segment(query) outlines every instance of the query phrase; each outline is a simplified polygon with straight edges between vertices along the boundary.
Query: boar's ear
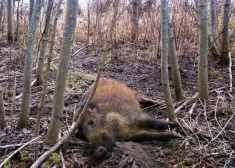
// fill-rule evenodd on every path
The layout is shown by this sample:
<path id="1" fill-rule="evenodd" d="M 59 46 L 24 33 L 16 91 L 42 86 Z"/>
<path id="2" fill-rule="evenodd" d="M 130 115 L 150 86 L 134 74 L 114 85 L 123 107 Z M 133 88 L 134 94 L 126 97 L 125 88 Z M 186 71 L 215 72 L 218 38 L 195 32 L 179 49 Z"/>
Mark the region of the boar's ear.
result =
<path id="1" fill-rule="evenodd" d="M 96 115 L 98 113 L 96 108 L 93 109 L 89 108 L 88 107 L 88 111 L 91 116 Z"/>
<path id="2" fill-rule="evenodd" d="M 97 108 L 95 103 L 91 103 L 90 105 L 89 103 L 88 110 L 89 114 L 92 116 L 98 114 Z"/>

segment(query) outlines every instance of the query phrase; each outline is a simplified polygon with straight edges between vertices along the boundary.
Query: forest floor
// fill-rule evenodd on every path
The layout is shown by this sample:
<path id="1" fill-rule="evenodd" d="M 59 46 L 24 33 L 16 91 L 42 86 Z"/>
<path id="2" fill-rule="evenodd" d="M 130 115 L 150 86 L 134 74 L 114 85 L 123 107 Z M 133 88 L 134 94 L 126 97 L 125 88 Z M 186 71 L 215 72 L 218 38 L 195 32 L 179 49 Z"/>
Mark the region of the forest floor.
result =
<path id="1" fill-rule="evenodd" d="M 197 93 L 197 79 L 198 74 L 197 55 L 195 49 L 191 49 L 186 53 L 179 55 L 179 62 L 183 88 L 185 99 L 180 102 L 174 103 L 175 109 L 182 105 L 181 109 L 176 113 L 181 126 L 174 130 L 181 135 L 184 139 L 167 142 L 157 142 L 157 141 L 138 143 L 130 142 L 117 142 L 108 158 L 101 161 L 91 160 L 88 154 L 88 144 L 79 140 L 74 137 L 71 141 L 66 154 L 64 156 L 66 167 L 71 167 L 86 168 L 90 167 L 111 168 L 121 168 L 174 167 L 217 168 L 221 167 L 228 168 L 235 168 L 235 106 L 234 102 L 235 88 L 229 93 L 229 77 L 228 68 L 222 67 L 209 55 L 209 80 L 210 102 L 204 102 L 194 97 Z M 161 71 L 160 60 L 154 57 L 154 45 L 139 43 L 139 45 L 133 44 L 127 44 L 116 46 L 110 51 L 106 61 L 106 65 L 102 77 L 116 79 L 125 83 L 132 88 L 138 90 L 147 98 L 155 100 L 159 102 L 156 106 L 150 107 L 142 110 L 153 117 L 160 119 L 165 119 L 167 118 L 161 81 Z M 16 77 L 16 95 L 22 94 L 23 76 L 23 70 L 25 51 L 18 46 L 14 45 L 0 44 L 0 84 L 5 90 L 4 98 L 5 104 L 4 103 L 8 123 L 8 127 L 0 132 L 0 163 L 4 161 L 12 152 L 16 151 L 19 147 L 33 139 L 37 114 L 37 109 L 40 99 L 42 86 L 32 87 L 30 110 L 30 119 L 27 128 L 20 130 L 16 129 L 16 125 L 19 117 L 20 111 L 21 98 L 17 99 L 14 107 L 12 104 L 12 95 L 14 88 L 14 74 Z M 71 67 L 68 80 L 65 101 L 65 106 L 61 136 L 65 135 L 72 123 L 72 119 L 73 113 L 82 95 L 93 81 L 97 72 L 100 59 L 103 51 L 89 47 L 72 56 Z M 52 62 L 49 80 L 49 85 L 42 118 L 40 134 L 42 138 L 28 145 L 17 153 L 6 163 L 6 167 L 28 167 L 43 153 L 50 148 L 44 146 L 42 143 L 48 127 L 48 123 L 52 109 L 52 103 L 58 60 Z M 49 164 L 52 168 L 54 165 L 61 166 L 61 160 L 59 156 L 54 153 L 43 167 Z M 170 86 L 172 90 L 172 97 L 175 98 L 170 66 L 169 69 Z M 232 67 L 233 77 L 233 85 L 235 82 L 235 66 Z M 73 49 L 73 53 L 83 46 L 79 45 Z M 35 79 L 35 72 L 33 72 L 33 79 Z"/>

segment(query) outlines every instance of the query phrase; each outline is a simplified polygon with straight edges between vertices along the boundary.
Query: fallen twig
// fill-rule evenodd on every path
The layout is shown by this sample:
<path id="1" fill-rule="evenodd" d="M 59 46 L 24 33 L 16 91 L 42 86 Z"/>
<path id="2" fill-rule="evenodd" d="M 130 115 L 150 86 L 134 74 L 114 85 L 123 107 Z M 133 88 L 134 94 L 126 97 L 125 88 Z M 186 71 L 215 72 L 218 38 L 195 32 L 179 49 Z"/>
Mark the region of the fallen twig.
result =
<path id="1" fill-rule="evenodd" d="M 11 154 L 0 164 L 0 168 L 4 166 L 4 164 L 18 152 L 24 148 L 26 146 L 30 144 L 34 141 L 42 137 L 40 136 L 39 136 L 35 138 L 30 141 L 22 146 Z"/>
<path id="2" fill-rule="evenodd" d="M 235 112 L 232 108 L 233 114 L 230 118 L 226 123 L 222 129 L 215 137 L 211 139 L 212 140 L 203 147 L 205 148 L 215 140 L 216 140 L 225 129 L 229 123 L 233 118 L 235 116 Z"/>
<path id="3" fill-rule="evenodd" d="M 13 147 L 18 147 L 26 144 L 28 143 L 22 143 L 18 144 L 13 144 L 2 146 L 0 146 L 0 149 L 5 149 Z M 41 144 L 44 142 L 42 141 L 38 141 L 30 143 L 31 144 Z"/>
<path id="4" fill-rule="evenodd" d="M 76 55 L 76 54 L 85 48 L 89 46 L 90 45 L 85 45 L 87 46 L 84 46 L 76 51 L 76 52 L 73 53 L 72 56 Z"/>
<path id="5" fill-rule="evenodd" d="M 230 86 L 229 84 L 230 88 L 229 92 L 232 92 L 232 85 L 233 87 L 232 80 L 233 82 L 232 73 L 232 69 L 231 71 L 232 63 L 231 54 L 229 51 L 229 72 L 230 82 Z"/>
<path id="6" fill-rule="evenodd" d="M 62 165 L 62 168 L 66 168 L 65 163 L 65 162 L 62 151 L 61 152 L 61 148 L 59 152 L 60 156 Z"/>
<path id="7" fill-rule="evenodd" d="M 177 113 L 191 101 L 196 98 L 197 98 L 198 94 L 199 93 L 196 94 L 192 97 L 188 99 L 180 106 L 176 109 L 175 110 L 174 112 Z"/>
<path id="8" fill-rule="evenodd" d="M 190 119 L 190 123 L 191 121 L 191 116 L 196 105 L 198 101 L 198 100 L 195 102 L 194 103 L 190 109 L 189 111 Z"/>
<path id="9" fill-rule="evenodd" d="M 21 93 L 21 94 L 15 97 L 15 101 L 16 100 L 22 97 L 23 93 Z M 31 83 L 31 87 L 35 84 L 36 80 L 35 78 Z"/>

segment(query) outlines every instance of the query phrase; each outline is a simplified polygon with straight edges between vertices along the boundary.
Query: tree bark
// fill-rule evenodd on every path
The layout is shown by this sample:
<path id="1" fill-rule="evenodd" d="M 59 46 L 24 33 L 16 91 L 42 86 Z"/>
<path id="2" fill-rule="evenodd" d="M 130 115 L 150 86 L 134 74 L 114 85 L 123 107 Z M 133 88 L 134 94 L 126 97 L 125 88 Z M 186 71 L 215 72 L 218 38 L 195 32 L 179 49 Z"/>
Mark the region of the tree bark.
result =
<path id="1" fill-rule="evenodd" d="M 179 101 L 183 99 L 183 95 L 181 79 L 180 74 L 178 62 L 177 58 L 177 54 L 175 44 L 175 40 L 173 32 L 171 25 L 172 23 L 170 17 L 169 10 L 167 10 L 168 24 L 168 39 L 169 51 L 170 63 L 172 71 L 173 78 L 174 82 L 175 93 L 176 101 Z"/>
<path id="2" fill-rule="evenodd" d="M 224 0 L 223 15 L 223 25 L 222 23 L 223 27 L 222 35 L 221 50 L 221 63 L 227 66 L 229 66 L 229 38 L 228 40 L 229 34 L 229 26 L 230 10 L 231 0 Z"/>
<path id="3" fill-rule="evenodd" d="M 229 48 L 231 51 L 232 47 L 232 46 L 235 40 L 235 27 L 234 25 L 231 35 L 230 33 L 229 42 Z"/>
<path id="4" fill-rule="evenodd" d="M 30 27 L 29 25 L 29 30 L 27 40 L 27 44 L 25 61 L 24 70 L 23 90 L 22 102 L 21 107 L 21 111 L 20 118 L 18 123 L 18 127 L 21 128 L 25 127 L 27 125 L 30 111 L 30 103 L 31 85 L 30 87 L 31 81 L 32 67 L 33 63 L 34 47 L 34 43 L 37 27 L 40 16 L 41 9 L 42 5 L 42 1 L 41 0 L 37 0 L 35 4 L 35 9 L 33 12 Z"/>
<path id="5" fill-rule="evenodd" d="M 30 24 L 32 15 L 34 8 L 34 1 L 36 0 L 30 0 L 30 6 L 29 19 L 29 26 Z"/>
<path id="6" fill-rule="evenodd" d="M 12 0 L 8 0 L 7 7 L 8 15 L 7 19 L 8 17 L 8 25 L 7 40 L 9 41 L 13 41 L 13 11 Z"/>
<path id="7" fill-rule="evenodd" d="M 131 37 L 132 42 L 136 41 L 138 38 L 138 33 L 139 25 L 138 27 L 139 15 L 139 7 L 138 0 L 132 0 L 132 11 L 131 22 L 132 26 Z"/>
<path id="8" fill-rule="evenodd" d="M 199 13 L 198 17 L 199 23 L 199 50 L 198 77 L 198 84 L 199 94 L 199 98 L 202 99 L 208 100 L 209 99 L 208 86 L 208 25 L 207 6 L 207 0 L 199 0 Z"/>
<path id="9" fill-rule="evenodd" d="M 35 85 L 37 86 L 43 84 L 43 74 L 44 64 L 45 56 L 48 40 L 48 35 L 49 27 L 51 12 L 53 5 L 53 0 L 48 0 L 48 4 L 46 14 L 44 21 L 44 29 L 42 35 L 42 39 L 40 47 L 38 63 L 38 66 L 36 74 L 36 81 Z"/>
<path id="10" fill-rule="evenodd" d="M 20 23 L 18 22 L 20 22 L 19 18 L 20 16 L 19 15 L 19 11 L 20 5 L 19 7 L 20 1 L 21 0 L 19 0 L 17 4 L 17 19 L 16 24 L 15 35 L 14 40 L 17 41 L 18 39 L 18 32 L 19 34 L 18 30 L 19 32 L 19 27 Z"/>
<path id="11" fill-rule="evenodd" d="M 169 120 L 173 122 L 177 121 L 176 114 L 175 116 L 174 109 L 169 85 L 168 70 L 168 18 L 168 13 L 167 15 L 168 9 L 168 1 L 166 0 L 161 0 L 161 17 L 162 15 L 161 22 L 161 41 L 162 45 L 161 56 L 161 71 L 162 85 L 164 93 L 165 102 L 168 116 Z"/>
<path id="12" fill-rule="evenodd" d="M 67 77 L 68 77 L 69 64 L 71 57 L 71 48 L 74 37 L 75 26 L 76 24 L 76 20 L 78 12 L 78 1 L 76 0 L 68 0 L 67 3 L 65 26 L 63 34 L 63 39 L 61 51 L 60 55 L 60 59 L 57 73 L 55 86 L 55 90 L 53 98 L 53 102 L 52 113 L 51 121 L 49 127 L 44 143 L 48 145 L 52 145 L 56 143 L 61 125 L 61 120 L 63 115 L 64 103 L 64 93 L 65 93 Z"/>
<path id="13" fill-rule="evenodd" d="M 212 31 L 211 31 L 214 38 L 218 35 L 217 24 L 217 19 L 216 4 L 216 0 L 211 0 L 210 6 L 211 14 L 211 21 Z"/>
<path id="14" fill-rule="evenodd" d="M 213 43 L 210 44 L 214 46 L 214 51 L 218 54 L 220 55 L 221 47 L 221 45 L 219 41 L 219 38 L 217 38 L 218 34 L 217 25 L 217 15 L 216 4 L 217 0 L 211 0 L 210 4 L 211 16 L 210 14 L 211 18 L 211 23 L 212 29 L 211 33 L 213 38 L 211 39 L 213 39 Z M 209 33 L 210 35 L 210 32 Z"/>
<path id="15" fill-rule="evenodd" d="M 2 30 L 3 16 L 4 6 L 5 0 L 2 0 L 1 2 L 0 15 L 0 32 L 4 31 Z"/>
<path id="16" fill-rule="evenodd" d="M 47 63 L 46 70 L 44 72 L 43 88 L 42 90 L 40 102 L 38 108 L 37 119 L 35 129 L 35 136 L 37 136 L 39 135 L 40 127 L 40 122 L 42 114 L 45 101 L 45 98 L 48 86 L 48 75 L 50 68 L 50 66 L 52 58 L 52 53 L 54 44 L 56 28 L 57 24 L 58 17 L 61 11 L 60 7 L 62 2 L 62 0 L 59 0 L 58 4 L 57 5 L 56 13 L 54 17 L 53 23 L 52 34 L 51 43 L 49 47 L 49 51 L 47 59 Z"/>
<path id="17" fill-rule="evenodd" d="M 3 128 L 7 127 L 7 123 L 5 117 L 5 111 L 4 107 L 3 94 L 2 90 L 0 90 L 0 130 L 5 129 Z"/>

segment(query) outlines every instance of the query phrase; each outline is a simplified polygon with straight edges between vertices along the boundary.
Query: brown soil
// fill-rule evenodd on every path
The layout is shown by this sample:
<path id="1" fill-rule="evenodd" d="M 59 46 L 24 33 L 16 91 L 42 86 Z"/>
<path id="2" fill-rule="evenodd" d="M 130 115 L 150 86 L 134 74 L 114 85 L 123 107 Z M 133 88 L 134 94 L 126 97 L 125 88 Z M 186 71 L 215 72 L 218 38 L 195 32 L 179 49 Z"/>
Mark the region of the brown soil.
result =
<path id="1" fill-rule="evenodd" d="M 185 137 L 181 140 L 175 140 L 167 143 L 154 141 L 141 143 L 127 142 L 117 142 L 114 147 L 109 157 L 101 161 L 96 161 L 89 158 L 88 151 L 89 145 L 75 138 L 71 142 L 66 155 L 64 155 L 66 162 L 74 165 L 74 167 L 92 167 L 111 168 L 118 167 L 122 168 L 161 167 L 205 167 L 212 168 L 224 166 L 230 168 L 235 167 L 235 155 L 233 151 L 235 148 L 235 118 L 232 118 L 228 124 L 227 122 L 234 112 L 232 110 L 234 101 L 233 96 L 235 92 L 229 93 L 229 80 L 228 69 L 220 66 L 210 56 L 209 63 L 209 79 L 210 103 L 206 104 L 195 98 L 183 108 L 180 111 L 177 116 L 181 125 L 190 127 L 192 131 L 181 128 L 177 128 L 175 131 Z M 139 45 L 129 44 L 118 46 L 114 49 L 110 53 L 106 61 L 106 67 L 101 77 L 116 79 L 125 83 L 132 88 L 139 90 L 146 97 L 158 101 L 158 105 L 143 110 L 154 118 L 166 119 L 166 111 L 164 103 L 164 98 L 161 86 L 161 73 L 160 60 L 153 57 L 154 51 L 154 44 L 147 47 L 140 42 Z M 79 72 L 80 74 L 73 78 L 69 78 L 68 87 L 65 100 L 65 109 L 63 118 L 62 135 L 67 132 L 72 120 L 73 112 L 83 93 L 92 82 L 97 71 L 102 51 L 93 49 L 90 47 L 73 56 L 71 63 L 71 74 L 75 74 Z M 34 138 L 34 130 L 42 86 L 34 87 L 33 85 L 31 97 L 31 110 L 29 123 L 27 128 L 20 130 L 14 129 L 19 117 L 21 99 L 17 100 L 12 122 L 10 118 L 12 99 L 12 92 L 8 92 L 4 93 L 5 108 L 9 126 L 0 133 L 0 146 L 23 143 L 27 142 Z M 23 66 L 25 51 L 16 46 L 11 46 L 11 56 L 12 60 L 10 63 L 10 45 L 1 46 L 0 55 L 1 60 L 0 65 L 1 78 L 0 85 L 6 89 L 13 90 L 14 83 L 13 79 L 14 71 L 16 75 L 16 96 L 22 92 L 23 74 Z M 175 109 L 191 97 L 197 93 L 197 66 L 196 51 L 192 50 L 179 57 L 180 70 L 185 98 L 183 102 L 175 103 Z M 32 145 L 28 145 L 11 159 L 9 165 L 16 167 L 23 166 L 28 167 L 47 149 L 40 141 Z M 55 61 L 50 72 L 48 93 L 46 99 L 41 126 L 40 134 L 44 136 L 47 132 L 48 122 L 52 107 L 52 101 L 54 89 L 54 83 L 56 75 L 55 69 L 58 61 Z M 4 160 L 12 152 L 20 147 L 12 147 L 0 148 L 0 160 Z M 169 69 L 170 86 L 172 90 L 172 96 L 174 100 L 174 90 L 170 66 Z M 215 140 L 211 140 L 221 132 L 221 128 L 227 123 L 227 125 L 224 131 Z M 197 104 L 191 114 L 189 114 L 190 109 L 197 100 Z M 202 147 L 209 143 L 206 149 Z M 74 48 L 74 52 L 79 48 Z M 232 78 L 235 79 L 234 73 Z M 35 71 L 33 77 L 35 79 Z"/>

